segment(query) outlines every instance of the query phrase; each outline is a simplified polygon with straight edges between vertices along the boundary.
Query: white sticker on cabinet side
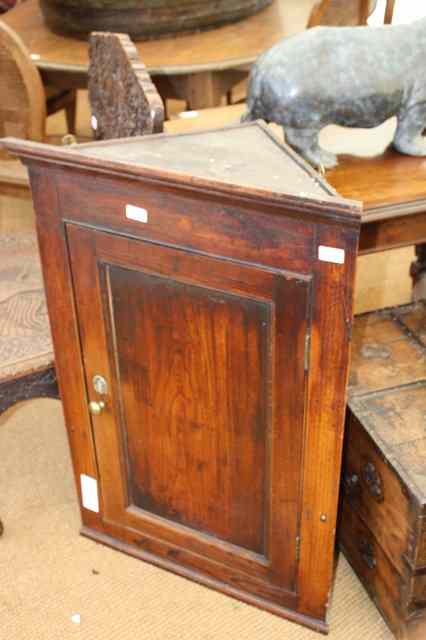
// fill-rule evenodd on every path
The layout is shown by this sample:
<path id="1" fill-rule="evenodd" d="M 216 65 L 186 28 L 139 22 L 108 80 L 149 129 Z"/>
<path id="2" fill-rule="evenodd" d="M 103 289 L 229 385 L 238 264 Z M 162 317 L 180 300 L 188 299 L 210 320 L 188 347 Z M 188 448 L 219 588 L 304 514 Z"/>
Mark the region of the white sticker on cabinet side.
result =
<path id="1" fill-rule="evenodd" d="M 81 487 L 82 501 L 83 507 L 89 510 L 94 512 L 99 513 L 99 502 L 97 480 L 91 477 L 81 473 L 80 477 Z"/>
<path id="2" fill-rule="evenodd" d="M 342 249 L 322 245 L 318 247 L 318 257 L 320 261 L 330 262 L 337 264 L 344 264 L 345 260 L 345 251 Z"/>

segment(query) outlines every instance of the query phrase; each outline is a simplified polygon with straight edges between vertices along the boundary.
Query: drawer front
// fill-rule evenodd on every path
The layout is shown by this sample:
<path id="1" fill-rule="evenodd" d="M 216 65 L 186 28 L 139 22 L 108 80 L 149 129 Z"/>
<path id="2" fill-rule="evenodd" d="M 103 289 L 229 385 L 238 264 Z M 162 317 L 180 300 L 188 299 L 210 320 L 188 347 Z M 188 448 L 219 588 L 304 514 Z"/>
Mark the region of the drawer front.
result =
<path id="1" fill-rule="evenodd" d="M 96 190 L 93 186 L 93 177 L 65 174 L 57 180 L 61 182 L 58 191 L 61 214 L 67 220 L 91 225 L 144 240 L 154 241 L 184 248 L 263 264 L 273 267 L 291 269 L 303 274 L 312 270 L 314 227 L 305 221 L 285 217 L 278 211 L 276 216 L 256 208 L 215 199 L 211 194 L 179 191 L 149 183 L 96 177 Z"/>
<path id="2" fill-rule="evenodd" d="M 410 591 L 413 595 L 412 600 L 413 604 L 422 606 L 426 608 L 426 571 L 425 573 L 415 575 L 413 579 L 413 585 Z"/>
<path id="3" fill-rule="evenodd" d="M 390 627 L 398 638 L 405 638 L 404 633 L 406 617 L 402 594 L 407 591 L 409 585 L 404 585 L 403 580 L 390 562 L 370 531 L 357 514 L 345 503 L 342 510 L 339 531 L 339 542 L 348 560 L 372 599 Z"/>
<path id="4" fill-rule="evenodd" d="M 386 462 L 382 454 L 355 415 L 348 409 L 346 440 L 343 471 L 344 491 L 344 500 L 348 509 L 358 514 L 368 526 L 398 572 L 403 574 L 406 569 L 405 557 L 413 561 L 414 551 L 409 543 L 415 517 L 409 498 L 394 471 Z"/>

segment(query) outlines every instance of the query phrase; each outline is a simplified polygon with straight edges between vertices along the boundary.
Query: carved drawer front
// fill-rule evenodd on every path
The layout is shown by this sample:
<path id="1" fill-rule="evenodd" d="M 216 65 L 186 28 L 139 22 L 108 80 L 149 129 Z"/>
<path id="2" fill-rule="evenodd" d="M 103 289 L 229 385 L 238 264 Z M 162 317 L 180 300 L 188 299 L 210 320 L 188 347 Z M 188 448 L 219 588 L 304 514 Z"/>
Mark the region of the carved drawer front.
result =
<path id="1" fill-rule="evenodd" d="M 346 448 L 343 467 L 344 499 L 347 507 L 357 513 L 366 522 L 383 549 L 401 574 L 405 570 L 406 564 L 404 557 L 413 562 L 413 551 L 410 547 L 410 533 L 415 525 L 414 505 L 411 504 L 407 493 L 393 469 L 387 464 L 374 442 L 349 408 L 348 413 L 346 440 Z"/>
<path id="2" fill-rule="evenodd" d="M 244 265 L 68 225 L 68 234 L 88 392 L 91 407 L 102 494 L 101 513 L 106 528 L 142 549 L 194 570 L 204 569 L 210 576 L 281 604 L 294 605 L 297 592 L 298 545 L 304 423 L 305 380 L 304 357 L 309 326 L 310 279 L 300 274 L 275 272 L 252 265 Z M 111 392 L 100 396 L 99 375 L 104 378 Z"/>
<path id="3" fill-rule="evenodd" d="M 405 636 L 405 622 L 408 617 L 405 606 L 404 597 L 409 587 L 398 574 L 374 536 L 355 511 L 351 507 L 349 502 L 345 501 L 341 514 L 339 537 L 341 545 L 347 558 L 378 608 L 397 637 L 402 640 Z"/>

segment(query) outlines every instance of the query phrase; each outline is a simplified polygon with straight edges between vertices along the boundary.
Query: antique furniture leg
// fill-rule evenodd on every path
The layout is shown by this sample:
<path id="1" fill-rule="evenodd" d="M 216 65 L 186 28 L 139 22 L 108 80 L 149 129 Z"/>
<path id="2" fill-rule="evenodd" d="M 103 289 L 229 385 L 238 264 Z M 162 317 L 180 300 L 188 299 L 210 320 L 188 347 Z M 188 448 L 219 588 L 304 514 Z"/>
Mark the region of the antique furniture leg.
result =
<path id="1" fill-rule="evenodd" d="M 208 71 L 187 76 L 187 91 L 186 93 L 190 110 L 195 108 L 199 109 L 220 106 L 222 95 L 226 95 L 227 91 L 223 92 L 222 84 L 220 81 L 222 75 Z"/>
<path id="2" fill-rule="evenodd" d="M 368 21 L 368 18 L 370 14 L 370 7 L 371 3 L 367 0 L 363 0 L 360 2 L 359 13 L 359 24 L 363 25 L 367 25 Z"/>
<path id="3" fill-rule="evenodd" d="M 60 110 L 64 109 L 66 120 L 68 133 L 75 134 L 76 124 L 77 98 L 76 89 L 62 90 L 46 87 L 47 99 L 47 115 L 53 114 Z"/>
<path id="4" fill-rule="evenodd" d="M 393 19 L 393 15 L 395 6 L 395 0 L 387 0 L 385 14 L 384 19 L 384 23 L 387 24 L 391 24 Z"/>
<path id="5" fill-rule="evenodd" d="M 42 397 L 59 399 L 59 395 L 54 365 L 28 374 L 24 376 L 19 375 L 8 380 L 0 384 L 0 415 L 5 411 L 16 403 L 38 397 Z"/>
<path id="6" fill-rule="evenodd" d="M 426 299 L 426 243 L 416 245 L 415 250 L 417 259 L 413 261 L 410 268 L 410 272 L 413 282 L 413 299 L 415 300 Z"/>

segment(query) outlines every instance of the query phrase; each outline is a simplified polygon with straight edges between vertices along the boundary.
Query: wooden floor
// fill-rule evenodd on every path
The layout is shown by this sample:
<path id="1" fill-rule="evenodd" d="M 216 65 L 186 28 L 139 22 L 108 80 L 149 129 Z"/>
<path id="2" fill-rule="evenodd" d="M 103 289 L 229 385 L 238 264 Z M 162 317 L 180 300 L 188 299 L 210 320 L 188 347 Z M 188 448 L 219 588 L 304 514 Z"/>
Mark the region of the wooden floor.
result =
<path id="1" fill-rule="evenodd" d="M 355 312 L 359 313 L 410 302 L 411 296 L 411 281 L 408 274 L 410 264 L 414 257 L 414 248 L 405 248 L 367 256 L 363 256 L 358 259 L 358 267 L 355 306 Z M 34 214 L 30 200 L 24 200 L 13 197 L 0 196 L 0 233 L 5 231 L 28 230 L 34 229 Z M 80 92 L 79 96 L 77 122 L 77 136 L 85 138 L 90 135 L 90 119 L 86 92 Z M 58 113 L 48 118 L 48 135 L 59 135 L 67 132 L 63 113 Z M 174 108 L 179 109 L 178 103 Z"/>

